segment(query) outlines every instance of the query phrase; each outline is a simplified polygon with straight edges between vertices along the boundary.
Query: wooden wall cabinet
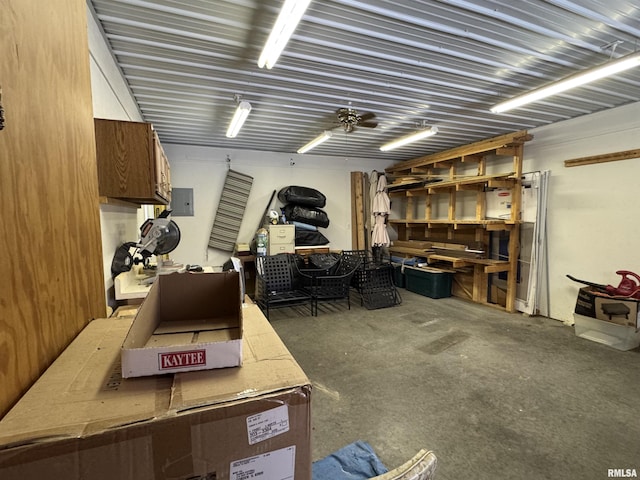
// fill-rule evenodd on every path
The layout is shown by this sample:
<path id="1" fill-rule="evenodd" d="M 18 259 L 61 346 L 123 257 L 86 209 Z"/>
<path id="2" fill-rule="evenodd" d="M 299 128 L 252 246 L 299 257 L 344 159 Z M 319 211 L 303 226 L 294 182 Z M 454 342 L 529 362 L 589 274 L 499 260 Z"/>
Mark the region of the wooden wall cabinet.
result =
<path id="1" fill-rule="evenodd" d="M 139 204 L 156 204 L 169 205 L 171 198 L 170 167 L 157 135 L 150 123 L 95 119 L 96 154 L 97 154 L 99 190 L 100 196 L 124 200 Z"/>
<path id="2" fill-rule="evenodd" d="M 386 169 L 386 173 L 396 179 L 405 179 L 406 188 L 401 180 L 396 184 L 401 186 L 391 190 L 390 198 L 403 202 L 404 218 L 389 219 L 389 223 L 398 231 L 398 240 L 389 250 L 396 255 L 426 257 L 430 264 L 437 264 L 454 271 L 454 291 L 476 302 L 488 304 L 489 274 L 507 273 L 505 310 L 515 312 L 519 244 L 523 143 L 533 138 L 524 130 L 434 154 L 398 163 Z M 510 218 L 487 218 L 486 191 L 497 188 L 504 189 L 511 195 Z M 491 232 L 503 233 L 508 239 L 508 253 L 498 258 L 489 258 Z M 466 211 L 461 211 L 461 199 L 464 195 L 467 205 Z M 486 252 L 480 255 L 473 251 Z"/>

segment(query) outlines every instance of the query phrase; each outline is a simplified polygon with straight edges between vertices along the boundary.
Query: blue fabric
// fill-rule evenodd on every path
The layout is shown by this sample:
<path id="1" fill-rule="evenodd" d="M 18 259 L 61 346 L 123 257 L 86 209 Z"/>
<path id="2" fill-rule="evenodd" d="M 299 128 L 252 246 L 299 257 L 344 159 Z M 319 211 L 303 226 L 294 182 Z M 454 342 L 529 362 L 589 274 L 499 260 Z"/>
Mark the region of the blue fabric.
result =
<path id="1" fill-rule="evenodd" d="M 297 228 L 303 229 L 304 230 L 315 231 L 319 230 L 317 226 L 311 225 L 304 223 L 296 221 L 292 221 L 293 225 Z"/>
<path id="2" fill-rule="evenodd" d="M 363 441 L 357 441 L 348 445 L 320 460 L 313 463 L 312 468 L 312 480 L 365 480 L 386 473 L 388 470 L 379 459 L 369 444 Z"/>
<path id="3" fill-rule="evenodd" d="M 391 262 L 407 265 L 412 266 L 419 262 L 418 261 L 415 257 L 411 258 L 405 258 L 391 255 Z"/>

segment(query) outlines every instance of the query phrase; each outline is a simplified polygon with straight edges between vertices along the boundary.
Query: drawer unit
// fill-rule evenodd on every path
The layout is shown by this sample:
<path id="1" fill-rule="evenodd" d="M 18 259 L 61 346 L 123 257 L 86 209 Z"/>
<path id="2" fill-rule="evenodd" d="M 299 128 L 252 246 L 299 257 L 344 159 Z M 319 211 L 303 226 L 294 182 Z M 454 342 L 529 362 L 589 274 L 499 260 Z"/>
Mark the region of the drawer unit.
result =
<path id="1" fill-rule="evenodd" d="M 293 253 L 295 250 L 295 225 L 269 225 L 268 254 L 273 255 L 280 253 Z"/>

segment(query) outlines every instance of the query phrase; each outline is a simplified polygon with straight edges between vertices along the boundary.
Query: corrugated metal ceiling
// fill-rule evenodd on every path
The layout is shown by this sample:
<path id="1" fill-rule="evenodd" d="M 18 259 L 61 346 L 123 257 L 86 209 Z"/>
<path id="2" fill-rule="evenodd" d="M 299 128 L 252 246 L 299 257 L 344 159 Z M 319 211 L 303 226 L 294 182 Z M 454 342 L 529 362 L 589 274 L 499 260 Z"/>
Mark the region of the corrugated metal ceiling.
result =
<path id="1" fill-rule="evenodd" d="M 282 4 L 281 0 L 88 0 L 105 32 L 108 42 L 146 121 L 153 122 L 163 142 L 292 153 L 325 130 L 335 128 L 332 138 L 309 153 L 324 155 L 405 160 L 512 131 L 532 128 L 640 100 L 640 68 L 503 114 L 491 114 L 488 109 L 494 104 L 572 73 L 636 51 L 640 34 L 640 4 L 635 0 L 473 0 L 368 0 L 314 0 L 273 70 L 259 69 L 256 61 Z M 348 106 L 375 114 L 379 126 L 346 133 L 337 122 L 336 109 Z M 416 130 L 422 124 L 438 126 L 439 134 L 401 149 L 383 153 L 378 146 Z M 236 105 L 234 94 L 252 103 L 252 111 L 238 137 L 229 140 L 224 134 Z M 617 41 L 616 49 L 602 47 Z"/>

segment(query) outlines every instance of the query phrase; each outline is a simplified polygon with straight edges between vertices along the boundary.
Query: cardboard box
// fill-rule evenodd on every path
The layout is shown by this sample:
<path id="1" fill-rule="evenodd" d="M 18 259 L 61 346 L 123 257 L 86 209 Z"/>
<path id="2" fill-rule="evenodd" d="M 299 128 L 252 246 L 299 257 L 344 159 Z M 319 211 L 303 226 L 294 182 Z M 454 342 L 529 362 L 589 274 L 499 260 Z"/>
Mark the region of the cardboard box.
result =
<path id="1" fill-rule="evenodd" d="M 502 188 L 499 188 L 490 190 L 485 193 L 486 199 L 486 218 L 507 219 L 511 218 L 512 193 L 510 189 Z"/>
<path id="2" fill-rule="evenodd" d="M 613 297 L 595 290 L 591 287 L 584 287 L 579 290 L 574 313 L 619 325 L 632 327 L 636 329 L 640 326 L 639 317 L 640 311 L 638 307 L 640 300 L 632 299 L 625 297 Z"/>
<path id="3" fill-rule="evenodd" d="M 207 369 L 240 366 L 242 362 L 242 337 L 243 331 L 241 278 L 237 271 L 220 273 L 175 273 L 158 276 L 135 317 L 133 324 L 122 345 L 122 374 L 123 378 Z"/>
<path id="4" fill-rule="evenodd" d="M 159 376 L 123 379 L 120 374 L 120 346 L 131 325 L 132 318 L 102 319 L 92 321 L 0 422 L 0 477 L 4 480 L 25 480 L 46 478 L 107 480 L 182 479 L 311 479 L 310 423 L 311 391 L 309 380 L 256 306 L 248 303 L 244 309 L 243 368 L 218 369 Z"/>

